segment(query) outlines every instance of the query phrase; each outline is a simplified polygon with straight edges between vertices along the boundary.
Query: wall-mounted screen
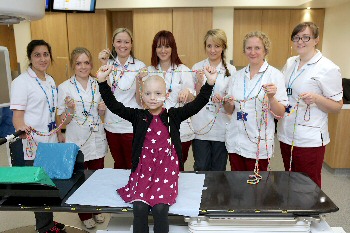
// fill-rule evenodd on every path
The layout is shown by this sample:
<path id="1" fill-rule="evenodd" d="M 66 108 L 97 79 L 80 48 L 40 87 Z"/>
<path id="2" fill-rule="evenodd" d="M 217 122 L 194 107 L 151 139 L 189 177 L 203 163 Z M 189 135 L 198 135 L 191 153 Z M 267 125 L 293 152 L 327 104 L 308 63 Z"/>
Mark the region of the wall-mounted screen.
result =
<path id="1" fill-rule="evenodd" d="M 94 13 L 95 12 L 96 0 L 52 0 L 52 11 L 74 12 L 90 13 Z"/>

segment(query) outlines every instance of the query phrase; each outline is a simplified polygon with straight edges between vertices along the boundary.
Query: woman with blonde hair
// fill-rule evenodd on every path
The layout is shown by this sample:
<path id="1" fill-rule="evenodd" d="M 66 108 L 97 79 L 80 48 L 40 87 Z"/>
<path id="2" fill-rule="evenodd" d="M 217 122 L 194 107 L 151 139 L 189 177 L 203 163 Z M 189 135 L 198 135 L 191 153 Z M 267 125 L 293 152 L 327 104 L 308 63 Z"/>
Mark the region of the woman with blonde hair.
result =
<path id="1" fill-rule="evenodd" d="M 283 116 L 287 102 L 287 97 L 284 85 L 282 72 L 268 64 L 266 57 L 269 53 L 271 44 L 269 38 L 265 33 L 258 31 L 247 33 L 243 41 L 243 52 L 249 61 L 248 65 L 234 74 L 229 87 L 224 106 L 227 112 L 232 114 L 231 122 L 227 125 L 226 142 L 226 147 L 229 153 L 230 164 L 232 171 L 255 171 L 256 173 L 267 170 L 269 159 L 273 153 L 274 135 L 275 131 L 274 116 Z"/>
<path id="2" fill-rule="evenodd" d="M 74 72 L 73 76 L 58 86 L 58 114 L 66 126 L 66 142 L 71 142 L 77 144 L 84 155 L 84 168 L 92 170 L 104 169 L 104 158 L 107 153 L 107 144 L 104 130 L 100 116 L 105 114 L 106 107 L 101 98 L 97 81 L 90 75 L 93 66 L 91 53 L 85 48 L 78 47 L 73 50 L 71 54 L 70 61 L 71 66 Z M 83 213 L 79 213 L 79 218 L 88 229 L 95 227 L 96 223 L 104 223 L 104 216 L 101 214 Z"/>
<path id="3" fill-rule="evenodd" d="M 131 31 L 126 28 L 119 28 L 114 31 L 112 39 L 113 43 L 113 47 L 112 51 L 105 49 L 99 53 L 99 59 L 103 65 L 110 64 L 114 66 L 113 70 L 109 76 L 108 82 L 116 99 L 127 107 L 140 108 L 136 100 L 136 81 L 137 72 L 128 72 L 131 71 L 137 71 L 145 67 L 144 63 L 133 56 L 133 37 Z M 131 156 L 132 152 L 133 130 L 132 124 L 124 119 L 114 114 L 107 109 L 105 117 L 105 127 L 107 140 L 114 162 L 114 169 L 131 169 Z"/>
<path id="4" fill-rule="evenodd" d="M 226 95 L 226 91 L 230 78 L 236 71 L 235 67 L 227 63 L 225 53 L 227 49 L 227 38 L 225 32 L 220 29 L 212 29 L 207 32 L 204 38 L 204 48 L 208 58 L 195 64 L 191 69 L 198 71 L 192 76 L 195 80 L 197 94 L 206 80 L 203 70 L 205 66 L 211 66 L 216 68 L 218 75 L 209 103 L 197 114 L 192 117 L 193 130 L 195 134 L 195 138 L 192 144 L 194 159 L 194 170 L 199 171 L 222 171 L 226 169 L 227 157 L 227 151 L 225 145 L 225 130 L 226 125 L 229 121 L 229 116 L 222 106 L 223 97 Z"/>

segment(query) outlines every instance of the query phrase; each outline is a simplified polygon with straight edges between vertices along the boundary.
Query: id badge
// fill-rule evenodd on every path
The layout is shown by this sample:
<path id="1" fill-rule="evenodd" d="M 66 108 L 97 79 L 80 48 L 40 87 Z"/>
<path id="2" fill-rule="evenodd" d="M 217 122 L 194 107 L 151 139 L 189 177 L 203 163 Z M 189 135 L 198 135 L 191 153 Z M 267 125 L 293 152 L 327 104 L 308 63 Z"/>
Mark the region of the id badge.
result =
<path id="1" fill-rule="evenodd" d="M 212 103 L 208 103 L 206 107 L 207 110 L 211 112 L 215 112 L 216 108 L 215 110 L 215 105 Z"/>
<path id="2" fill-rule="evenodd" d="M 52 123 L 51 121 L 48 125 L 48 130 L 50 133 L 53 129 L 57 128 L 56 123 L 54 120 Z"/>
<path id="3" fill-rule="evenodd" d="M 287 93 L 288 96 L 292 95 L 292 88 L 289 87 L 286 89 Z"/>
<path id="4" fill-rule="evenodd" d="M 89 124 L 90 131 L 93 132 L 98 132 L 99 130 L 99 124 Z"/>
<path id="5" fill-rule="evenodd" d="M 247 119 L 248 113 L 242 111 L 238 111 L 240 112 L 237 112 L 237 120 L 247 121 Z"/>

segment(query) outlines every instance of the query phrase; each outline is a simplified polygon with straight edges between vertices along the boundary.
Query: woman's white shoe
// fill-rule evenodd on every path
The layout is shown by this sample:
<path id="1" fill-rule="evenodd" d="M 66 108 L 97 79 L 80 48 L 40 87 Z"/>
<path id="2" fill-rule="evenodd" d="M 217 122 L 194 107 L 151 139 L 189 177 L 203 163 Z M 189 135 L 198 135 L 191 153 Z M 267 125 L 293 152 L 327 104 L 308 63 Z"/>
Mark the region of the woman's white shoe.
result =
<path id="1" fill-rule="evenodd" d="M 95 218 L 96 223 L 102 223 L 106 220 L 105 219 L 104 215 L 100 213 L 101 214 L 94 215 L 94 220 Z"/>
<path id="2" fill-rule="evenodd" d="M 83 223 L 87 229 L 90 229 L 95 227 L 96 225 L 96 220 L 95 222 L 94 218 L 89 218 L 91 219 L 84 220 Z"/>

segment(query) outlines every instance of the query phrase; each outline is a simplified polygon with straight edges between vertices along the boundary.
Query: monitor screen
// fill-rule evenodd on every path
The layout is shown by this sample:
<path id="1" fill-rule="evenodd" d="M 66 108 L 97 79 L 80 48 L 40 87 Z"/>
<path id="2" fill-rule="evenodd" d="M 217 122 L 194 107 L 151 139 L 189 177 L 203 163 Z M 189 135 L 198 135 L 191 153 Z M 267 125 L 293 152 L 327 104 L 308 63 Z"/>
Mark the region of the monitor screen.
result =
<path id="1" fill-rule="evenodd" d="M 56 11 L 73 12 L 83 12 L 87 13 L 91 12 L 91 13 L 95 12 L 96 0 L 52 0 L 52 11 Z"/>

